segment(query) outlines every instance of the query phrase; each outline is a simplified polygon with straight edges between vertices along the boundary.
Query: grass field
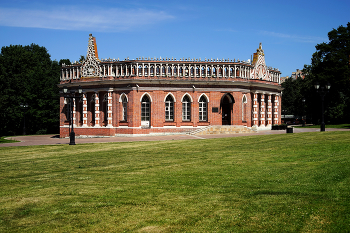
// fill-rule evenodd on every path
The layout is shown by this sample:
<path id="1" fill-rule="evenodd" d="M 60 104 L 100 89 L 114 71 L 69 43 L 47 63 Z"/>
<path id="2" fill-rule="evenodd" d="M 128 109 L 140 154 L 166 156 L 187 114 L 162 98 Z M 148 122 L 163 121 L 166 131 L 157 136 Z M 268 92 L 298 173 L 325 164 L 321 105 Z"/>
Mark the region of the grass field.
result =
<path id="1" fill-rule="evenodd" d="M 325 125 L 325 128 L 335 128 L 346 129 L 350 129 L 350 124 L 338 124 L 336 125 Z M 294 126 L 297 128 L 320 128 L 320 125 L 307 125 L 303 127 L 301 126 Z"/>
<path id="2" fill-rule="evenodd" d="M 241 137 L 205 140 L 83 144 L 73 146 L 65 145 L 0 148 L 0 232 L 350 232 L 350 132 L 316 132 L 306 133 Z"/>
<path id="3" fill-rule="evenodd" d="M 15 140 L 4 139 L 7 137 L 0 137 L 0 143 L 10 143 L 19 142 Z"/>

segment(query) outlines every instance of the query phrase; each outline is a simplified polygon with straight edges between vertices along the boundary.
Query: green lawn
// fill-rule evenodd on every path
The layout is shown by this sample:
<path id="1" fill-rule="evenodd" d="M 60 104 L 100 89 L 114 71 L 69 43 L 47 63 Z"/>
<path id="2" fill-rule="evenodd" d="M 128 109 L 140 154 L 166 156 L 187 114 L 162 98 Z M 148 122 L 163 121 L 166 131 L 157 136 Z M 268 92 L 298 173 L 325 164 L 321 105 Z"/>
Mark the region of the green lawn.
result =
<path id="1" fill-rule="evenodd" d="M 327 125 L 326 123 L 325 128 L 337 128 L 346 129 L 350 129 L 350 124 L 345 124 L 331 125 Z M 303 126 L 306 128 L 320 128 L 320 125 L 306 125 L 308 126 Z M 301 126 L 294 126 L 298 128 L 304 128 Z"/>
<path id="2" fill-rule="evenodd" d="M 0 137 L 0 143 L 10 143 L 19 142 L 15 140 L 4 139 L 7 137 Z"/>
<path id="3" fill-rule="evenodd" d="M 350 132 L 315 132 L 306 133 L 200 140 L 113 143 L 43 146 L 0 148 L 0 232 L 350 232 Z"/>

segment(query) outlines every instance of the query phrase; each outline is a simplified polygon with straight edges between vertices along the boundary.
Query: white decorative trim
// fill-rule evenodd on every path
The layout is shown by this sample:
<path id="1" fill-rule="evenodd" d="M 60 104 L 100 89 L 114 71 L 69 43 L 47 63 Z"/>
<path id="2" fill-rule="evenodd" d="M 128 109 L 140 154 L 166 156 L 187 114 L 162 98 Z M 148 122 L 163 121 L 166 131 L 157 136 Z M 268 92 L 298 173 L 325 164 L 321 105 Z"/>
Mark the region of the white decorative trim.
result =
<path id="1" fill-rule="evenodd" d="M 99 63 L 98 57 L 96 57 L 96 52 L 98 51 L 95 51 L 96 44 L 94 40 L 94 37 L 90 34 L 86 59 L 83 63 L 82 68 L 82 76 L 85 77 L 101 77 L 101 72 L 102 74 L 101 68 L 99 65 L 100 61 Z"/>
<path id="2" fill-rule="evenodd" d="M 152 98 L 149 93 L 148 94 L 147 92 L 143 94 L 140 99 L 140 102 L 142 102 L 142 98 L 146 95 L 149 97 L 150 101 L 151 102 L 152 102 Z"/>
<path id="3" fill-rule="evenodd" d="M 208 104 L 209 102 L 209 97 L 204 93 L 203 93 L 199 96 L 198 100 L 198 104 L 200 99 L 202 96 L 206 96 L 205 97 L 207 101 Z"/>
<path id="4" fill-rule="evenodd" d="M 119 102 L 123 102 L 123 99 L 122 99 L 124 95 L 126 98 L 128 103 L 129 101 L 127 95 L 124 93 L 122 93 L 119 98 Z"/>
<path id="5" fill-rule="evenodd" d="M 182 103 L 183 101 L 183 100 L 186 95 L 189 96 L 191 103 L 193 102 L 193 98 L 192 97 L 189 93 L 186 93 L 182 96 L 181 101 Z"/>
<path id="6" fill-rule="evenodd" d="M 175 96 L 171 93 L 170 92 L 165 96 L 164 101 L 165 102 L 167 97 L 170 95 L 171 95 L 175 104 L 176 100 Z"/>

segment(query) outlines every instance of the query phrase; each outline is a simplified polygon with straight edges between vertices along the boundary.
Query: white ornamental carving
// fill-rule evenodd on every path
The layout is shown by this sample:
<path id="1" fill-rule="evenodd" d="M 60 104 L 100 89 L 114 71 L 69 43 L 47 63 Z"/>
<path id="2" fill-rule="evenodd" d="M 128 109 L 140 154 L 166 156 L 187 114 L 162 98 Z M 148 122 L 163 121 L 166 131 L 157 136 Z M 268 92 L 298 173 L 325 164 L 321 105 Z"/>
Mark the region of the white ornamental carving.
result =
<path id="1" fill-rule="evenodd" d="M 252 79 L 269 80 L 270 75 L 265 62 L 264 52 L 262 48 L 262 44 L 260 43 L 256 54 L 254 54 L 255 58 L 253 61 L 254 67 L 251 72 L 251 77 Z"/>
<path id="2" fill-rule="evenodd" d="M 89 38 L 87 55 L 85 60 L 82 66 L 82 73 L 83 77 L 100 77 L 101 75 L 101 69 L 99 65 L 99 60 L 97 56 L 96 58 L 96 52 L 95 50 L 96 44 L 93 36 L 90 34 Z"/>

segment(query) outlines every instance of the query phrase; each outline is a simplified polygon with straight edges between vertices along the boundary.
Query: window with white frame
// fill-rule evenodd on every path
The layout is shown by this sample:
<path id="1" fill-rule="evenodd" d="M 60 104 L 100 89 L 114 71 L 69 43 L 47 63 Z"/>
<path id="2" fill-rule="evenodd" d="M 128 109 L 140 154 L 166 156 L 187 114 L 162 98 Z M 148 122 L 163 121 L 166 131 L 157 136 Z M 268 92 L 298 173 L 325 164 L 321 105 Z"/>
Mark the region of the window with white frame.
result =
<path id="1" fill-rule="evenodd" d="M 142 98 L 141 103 L 141 121 L 150 121 L 150 101 L 148 96 L 146 95 Z"/>
<path id="2" fill-rule="evenodd" d="M 104 96 L 103 101 L 104 107 L 104 111 L 103 109 L 104 113 L 104 121 L 107 121 L 108 117 L 108 95 L 107 92 Z"/>
<path id="3" fill-rule="evenodd" d="M 183 97 L 182 104 L 182 120 L 185 121 L 190 121 L 191 119 L 191 101 L 188 95 L 187 95 Z"/>
<path id="4" fill-rule="evenodd" d="M 199 101 L 199 121 L 207 121 L 207 100 L 204 95 L 202 95 Z"/>
<path id="5" fill-rule="evenodd" d="M 124 94 L 122 97 L 122 121 L 127 121 L 127 98 Z"/>
<path id="6" fill-rule="evenodd" d="M 246 120 L 247 103 L 247 99 L 246 95 L 243 95 L 242 102 L 242 121 L 245 122 Z"/>
<path id="7" fill-rule="evenodd" d="M 171 95 L 168 95 L 165 101 L 165 120 L 168 121 L 173 121 L 174 119 L 174 101 Z"/>

